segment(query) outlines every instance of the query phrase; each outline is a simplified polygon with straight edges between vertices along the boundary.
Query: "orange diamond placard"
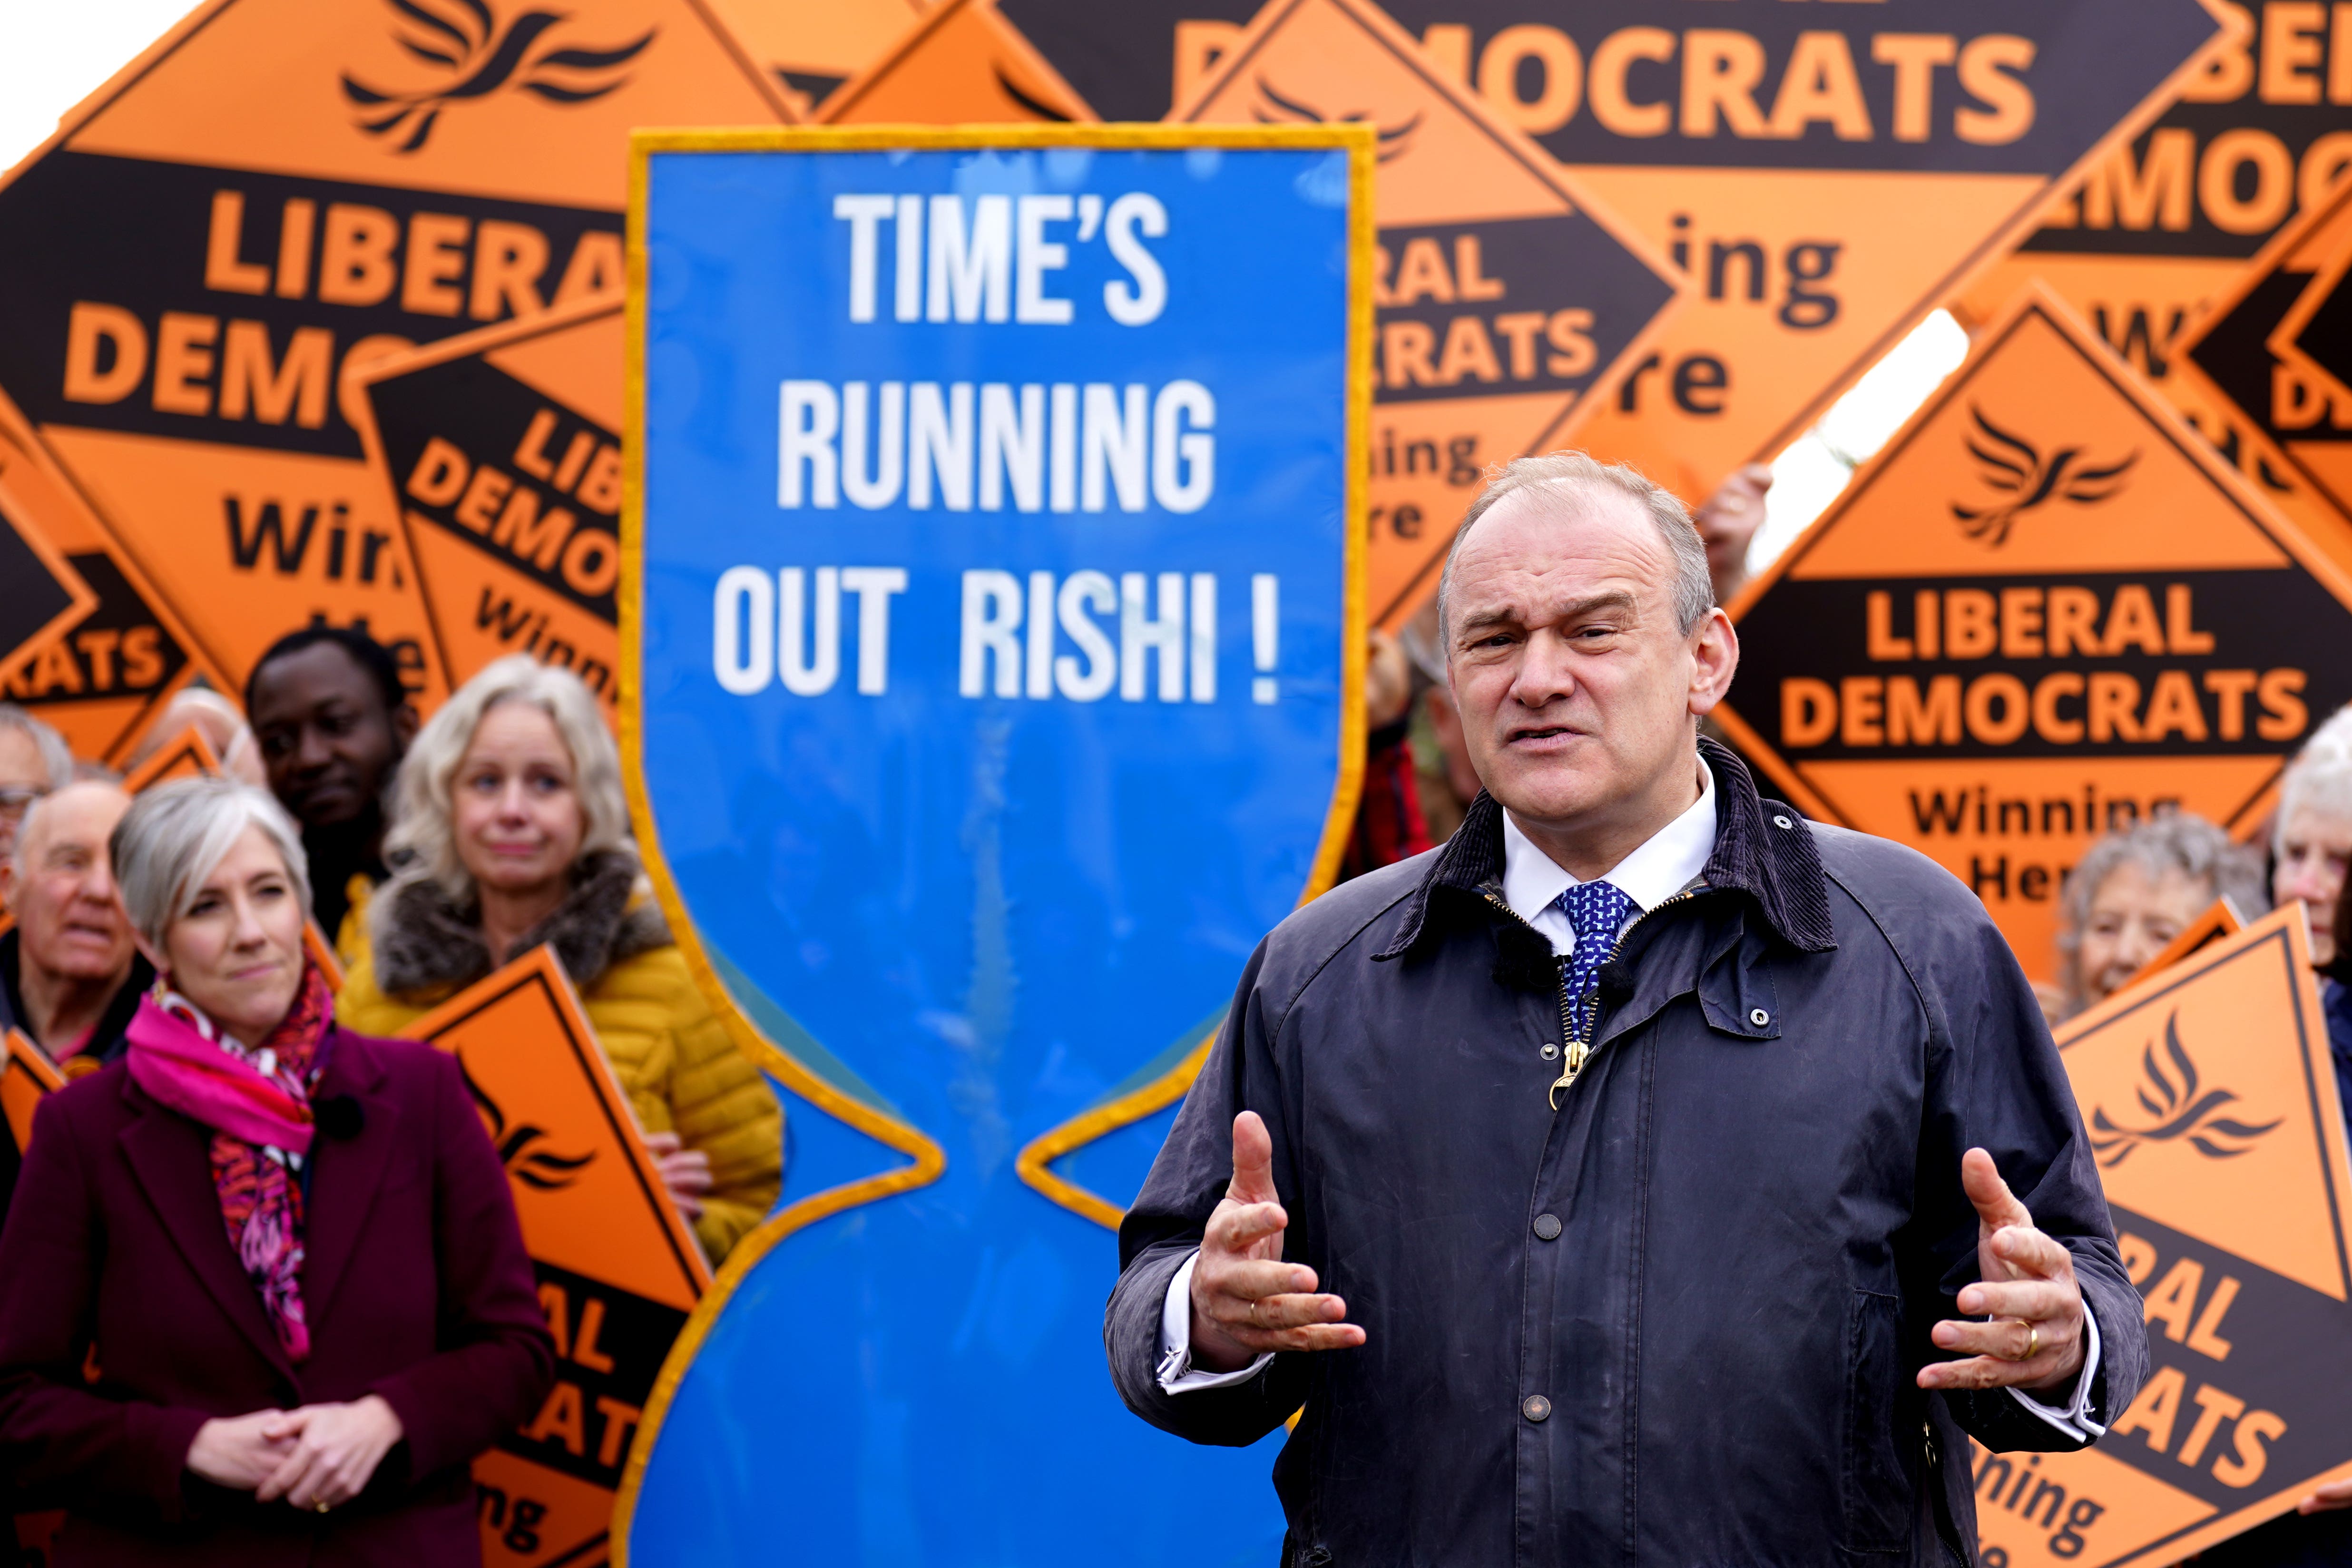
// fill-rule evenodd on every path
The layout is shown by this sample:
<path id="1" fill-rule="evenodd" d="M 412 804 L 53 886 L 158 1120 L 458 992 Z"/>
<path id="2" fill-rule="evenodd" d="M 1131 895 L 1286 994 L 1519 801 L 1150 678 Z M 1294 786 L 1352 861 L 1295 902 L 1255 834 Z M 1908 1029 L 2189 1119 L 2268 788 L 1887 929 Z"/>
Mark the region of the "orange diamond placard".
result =
<path id="1" fill-rule="evenodd" d="M 2056 297 L 2037 286 L 1983 333 L 1969 360 L 1850 484 L 1839 500 L 1734 606 L 1743 660 L 1721 720 L 1736 739 L 1810 814 L 1914 845 L 1981 896 L 2031 974 L 2050 975 L 2055 907 L 2064 872 L 2098 837 L 2170 807 L 2198 813 L 2243 837 L 2260 823 L 2286 758 L 2352 691 L 2352 584 Z"/>
<path id="2" fill-rule="evenodd" d="M 446 687 L 401 530 L 383 510 L 346 405 L 345 373 L 385 353 L 623 285 L 627 131 L 640 123 L 776 122 L 792 118 L 779 87 L 697 0 L 578 0 L 556 9 L 489 0 L 209 0 L 68 116 L 55 137 L 0 181 L 0 381 L 147 582 L 163 588 L 209 669 L 234 690 L 272 639 L 314 621 L 362 625 L 410 660 L 428 707 Z"/>
<path id="3" fill-rule="evenodd" d="M 1478 99 L 1435 69 L 1416 42 L 1369 0 L 1275 0 L 1223 54 L 1205 80 L 1170 117 L 1179 122 L 1296 123 L 1350 120 L 1371 122 L 1380 139 L 1375 183 L 1377 330 L 1366 589 L 1374 623 L 1398 626 L 1430 595 L 1456 523 L 1494 462 L 1568 444 L 1591 411 L 1604 405 L 1677 306 L 1681 281 L 1672 266 Z"/>
<path id="4" fill-rule="evenodd" d="M 58 551 L 93 595 L 93 605 L 54 637 L 41 639 L 0 664 L 0 700 L 25 707 L 60 731 L 78 756 L 117 763 L 154 708 L 191 673 L 191 641 L 170 610 L 4 393 L 0 395 L 0 500 Z M 207 668 L 216 685 L 226 679 Z"/>
<path id="5" fill-rule="evenodd" d="M 2352 1189 L 2338 1091 L 2299 905 L 2275 913 L 2128 987 L 2057 1030 L 2058 1046 L 2101 1170 L 2125 1267 L 2145 1300 L 2150 1375 L 2127 1408 L 2098 1412 L 2108 1436 L 2077 1454 L 1972 1454 L 1979 1539 L 1988 1563 L 1997 1550 L 2011 1568 L 2093 1568 L 2126 1563 L 2162 1568 L 2286 1511 L 2316 1483 L 2352 1474 L 2352 1424 L 2339 1394 L 2352 1370 L 2352 1266 L 2344 1221 Z"/>
<path id="6" fill-rule="evenodd" d="M 915 0 L 710 0 L 714 8 L 751 57 L 763 65 L 783 89 L 795 112 L 805 120 L 845 81 L 865 70 L 910 28 L 924 11 Z"/>
<path id="7" fill-rule="evenodd" d="M 1091 121 L 1098 118 L 1021 33 L 1003 19 L 992 0 L 941 0 L 865 70 L 825 100 L 818 119 L 828 124 L 1066 122 Z"/>
<path id="8" fill-rule="evenodd" d="M 2341 561 L 2352 563 L 2352 348 L 2346 334 L 2352 324 L 2352 293 L 2343 284 L 2352 267 L 2352 181 L 2346 181 L 2276 235 L 2184 338 L 2177 356 L 2177 377 L 2229 412 L 2245 432 L 2246 450 L 2263 476 L 2281 489 L 2283 505 Z"/>
<path id="9" fill-rule="evenodd" d="M 541 946 L 487 977 L 402 1032 L 456 1055 L 477 1108 L 507 1170 L 557 1352 L 558 1378 L 538 1414 L 475 1462 L 485 1563 L 496 1568 L 555 1568 L 604 1561 L 614 1499 L 646 1404 L 671 1344 L 710 1279 L 699 1246 L 670 1201 L 628 1104 L 552 949 Z"/>
<path id="10" fill-rule="evenodd" d="M 1852 6 L 1747 0 L 1664 5 L 1656 0 L 1392 0 L 1386 9 L 1441 68 L 1534 138 L 1593 195 L 1672 256 L 1695 283 L 1695 299 L 1579 437 L 1595 453 L 1631 460 L 1696 504 L 1742 462 L 1776 454 L 1920 319 L 2032 228 L 2038 209 L 2066 180 L 2148 125 L 2223 34 L 2223 6 L 2189 0 L 1912 0 Z M 1003 13 L 1102 119 L 1145 118 L 1226 60 L 1248 0 L 1002 0 Z"/>
<path id="11" fill-rule="evenodd" d="M 572 669 L 609 706 L 616 701 L 617 637 L 615 627 L 624 377 L 623 296 L 600 295 L 373 363 L 356 374 L 355 414 L 389 513 L 399 517 L 444 666 L 459 683 L 499 657 L 517 651 Z"/>
<path id="12" fill-rule="evenodd" d="M 2062 296 L 2261 486 L 2267 482 L 2241 416 L 2173 372 L 2183 336 L 2211 304 L 2232 290 L 2250 261 L 2280 227 L 2321 201 L 2351 166 L 2352 30 L 2333 37 L 2325 12 L 2287 5 L 2224 7 L 2239 30 L 2232 43 L 2214 53 L 2153 126 L 2084 171 L 2075 189 L 2043 212 L 2042 224 L 2013 254 L 1986 271 L 1954 306 L 1972 321 L 1990 319 L 2029 279 L 2039 279 Z"/>

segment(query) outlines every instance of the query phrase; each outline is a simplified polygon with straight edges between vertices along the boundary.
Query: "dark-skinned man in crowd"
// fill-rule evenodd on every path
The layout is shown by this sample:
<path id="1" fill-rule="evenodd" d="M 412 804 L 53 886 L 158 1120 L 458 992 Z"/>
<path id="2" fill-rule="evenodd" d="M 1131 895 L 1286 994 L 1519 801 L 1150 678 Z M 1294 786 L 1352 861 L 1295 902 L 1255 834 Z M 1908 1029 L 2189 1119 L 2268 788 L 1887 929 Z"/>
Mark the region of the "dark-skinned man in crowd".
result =
<path id="1" fill-rule="evenodd" d="M 301 828 L 313 894 L 312 918 L 348 964 L 358 935 L 345 924 L 363 918 L 368 894 L 390 874 L 383 858 L 389 790 L 420 722 L 394 653 L 361 630 L 320 626 L 303 628 L 278 640 L 265 652 L 247 682 L 246 706 L 273 793 Z"/>

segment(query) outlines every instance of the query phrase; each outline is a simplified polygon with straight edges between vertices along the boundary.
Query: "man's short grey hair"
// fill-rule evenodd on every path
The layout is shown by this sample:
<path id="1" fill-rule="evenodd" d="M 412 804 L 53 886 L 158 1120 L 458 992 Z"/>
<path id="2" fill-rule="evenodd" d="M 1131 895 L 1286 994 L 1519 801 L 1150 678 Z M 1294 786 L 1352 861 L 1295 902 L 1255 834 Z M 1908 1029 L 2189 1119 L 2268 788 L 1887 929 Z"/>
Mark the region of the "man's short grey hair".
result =
<path id="1" fill-rule="evenodd" d="M 201 777 L 155 785 L 135 797 L 110 839 L 110 855 L 120 898 L 132 929 L 152 951 L 162 952 L 169 927 L 186 913 L 208 878 L 249 827 L 258 827 L 280 856 L 303 910 L 311 906 L 307 861 L 298 827 L 275 798 L 262 789 L 222 777 Z"/>
<path id="2" fill-rule="evenodd" d="M 51 790 L 61 789 L 75 780 L 75 763 L 69 747 L 58 731 L 16 704 L 0 703 L 0 730 L 14 730 L 29 736 L 37 749 L 48 777 L 47 787 Z"/>
<path id="3" fill-rule="evenodd" d="M 468 908 L 476 898 L 474 881 L 458 855 L 451 809 L 455 776 L 485 714 L 509 701 L 536 707 L 549 715 L 572 758 L 585 826 L 580 857 L 614 849 L 635 851 L 618 752 L 594 696 L 573 672 L 515 653 L 488 664 L 450 698 L 421 730 L 404 760 L 397 780 L 395 814 L 386 839 L 386 858 L 400 868 L 394 882 L 372 904 L 379 911 L 394 910 L 398 888 L 429 879 L 457 909 Z"/>
<path id="4" fill-rule="evenodd" d="M 32 802 L 19 824 L 16 836 L 9 852 L 9 858 L 13 870 L 9 904 L 20 894 L 32 869 L 31 847 L 38 837 L 38 826 L 55 807 L 61 791 L 55 791 Z M 118 781 L 109 778 L 95 779 L 85 777 L 76 779 L 70 787 L 90 784 L 114 785 L 120 795 Z"/>
<path id="5" fill-rule="evenodd" d="M 1449 599 L 1458 554 L 1477 521 L 1506 496 L 1541 487 L 1578 499 L 1612 491 L 1637 502 L 1654 523 L 1674 563 L 1673 602 L 1678 630 L 1687 637 L 1717 604 L 1706 546 L 1681 500 L 1627 464 L 1605 464 L 1582 452 L 1564 451 L 1539 456 L 1520 457 L 1489 469 L 1488 487 L 1472 502 L 1455 533 L 1444 567 L 1439 588 L 1439 637 L 1446 655 L 1451 652 Z"/>

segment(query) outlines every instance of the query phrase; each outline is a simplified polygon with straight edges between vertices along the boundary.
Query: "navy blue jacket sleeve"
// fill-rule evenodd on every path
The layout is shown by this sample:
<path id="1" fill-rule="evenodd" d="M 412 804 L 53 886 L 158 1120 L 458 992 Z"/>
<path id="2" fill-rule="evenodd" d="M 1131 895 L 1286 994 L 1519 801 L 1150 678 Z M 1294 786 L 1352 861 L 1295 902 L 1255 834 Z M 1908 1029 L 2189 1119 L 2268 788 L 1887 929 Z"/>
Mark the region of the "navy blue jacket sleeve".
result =
<path id="1" fill-rule="evenodd" d="M 1129 1408 L 1151 1424 L 1192 1442 L 1245 1447 L 1279 1426 L 1304 1403 L 1310 1369 L 1301 1354 L 1278 1354 L 1257 1376 L 1239 1384 L 1171 1395 L 1158 1385 L 1159 1340 L 1163 1303 L 1172 1278 L 1201 1244 L 1207 1220 L 1227 1191 L 1232 1173 L 1232 1122 L 1242 1110 L 1255 1110 L 1264 1118 L 1273 1140 L 1276 1187 L 1296 1226 L 1298 1214 L 1295 1131 L 1275 1066 L 1271 1039 L 1278 1026 L 1259 987 L 1266 950 L 1262 943 L 1244 973 L 1223 1026 L 1120 1231 L 1121 1272 L 1105 1312 L 1105 1343 L 1113 1379 Z"/>
<path id="2" fill-rule="evenodd" d="M 2147 1346 L 2140 1299 L 2122 1267 L 2095 1160 L 2065 1072 L 2031 986 L 1998 929 L 1978 910 L 1974 919 L 1944 922 L 1922 951 L 1906 952 L 1928 1012 L 1928 1079 L 1906 1281 L 1911 1296 L 1907 1315 L 1927 1359 L 1952 1359 L 1925 1342 L 1934 1321 L 1958 1317 L 1958 1292 L 1979 1279 L 1979 1218 L 1960 1184 L 1960 1158 L 1971 1146 L 1986 1149 L 2037 1226 L 2068 1249 L 2087 1310 L 2097 1319 L 2103 1351 L 2090 1413 L 2104 1426 L 2126 1406 L 2146 1375 Z M 2066 1450 L 2083 1445 L 2025 1408 L 2005 1389 L 1942 1394 L 1952 1415 L 1969 1435 L 1993 1450 Z"/>

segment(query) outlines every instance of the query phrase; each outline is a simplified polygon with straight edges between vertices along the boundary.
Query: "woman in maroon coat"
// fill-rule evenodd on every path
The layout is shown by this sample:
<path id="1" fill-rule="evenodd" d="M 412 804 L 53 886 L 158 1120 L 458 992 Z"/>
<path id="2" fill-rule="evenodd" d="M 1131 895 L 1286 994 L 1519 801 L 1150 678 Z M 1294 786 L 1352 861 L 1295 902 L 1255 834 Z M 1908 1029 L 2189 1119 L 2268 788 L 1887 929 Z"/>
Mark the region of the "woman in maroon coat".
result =
<path id="1" fill-rule="evenodd" d="M 551 1380 L 551 1352 L 504 1173 L 451 1059 L 423 1045 L 357 1037 L 334 1026 L 326 984 L 304 956 L 305 867 L 298 833 L 269 796 L 242 784 L 205 779 L 154 788 L 134 804 L 113 837 L 113 866 L 134 931 L 163 979 L 132 1022 L 127 1056 L 43 1104 L 0 1242 L 0 1490 L 68 1511 L 55 1564 L 441 1565 L 479 1562 L 468 1461 L 533 1414 Z"/>

